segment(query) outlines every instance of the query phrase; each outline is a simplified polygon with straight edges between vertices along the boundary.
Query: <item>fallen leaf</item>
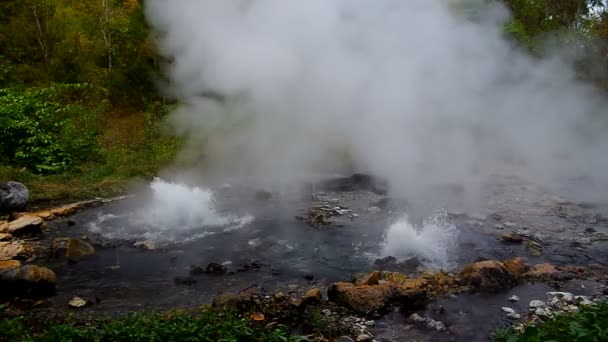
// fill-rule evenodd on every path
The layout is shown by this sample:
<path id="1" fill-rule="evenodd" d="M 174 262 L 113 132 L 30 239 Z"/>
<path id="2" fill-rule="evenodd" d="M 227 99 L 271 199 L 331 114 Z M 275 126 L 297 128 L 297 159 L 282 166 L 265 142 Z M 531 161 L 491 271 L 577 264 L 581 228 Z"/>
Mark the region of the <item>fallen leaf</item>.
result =
<path id="1" fill-rule="evenodd" d="M 265 317 L 263 313 L 255 312 L 257 313 L 253 313 L 252 316 L 251 316 L 254 321 L 262 321 L 266 318 Z"/>
<path id="2" fill-rule="evenodd" d="M 71 299 L 68 304 L 72 307 L 78 308 L 81 307 L 85 306 L 87 303 L 87 301 L 79 297 L 75 297 Z"/>

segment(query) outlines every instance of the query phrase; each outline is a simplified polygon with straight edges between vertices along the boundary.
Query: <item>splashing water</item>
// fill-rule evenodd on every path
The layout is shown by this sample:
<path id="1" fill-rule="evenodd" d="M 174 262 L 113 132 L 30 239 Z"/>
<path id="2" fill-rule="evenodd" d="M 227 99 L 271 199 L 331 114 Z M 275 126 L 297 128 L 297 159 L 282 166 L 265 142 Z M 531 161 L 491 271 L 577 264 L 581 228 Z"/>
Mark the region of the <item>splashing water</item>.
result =
<path id="1" fill-rule="evenodd" d="M 452 253 L 457 244 L 457 231 L 455 226 L 449 222 L 445 211 L 440 211 L 423 221 L 422 227 L 417 227 L 409 221 L 409 217 L 405 214 L 390 226 L 385 236 L 381 252 L 383 256 L 391 256 L 401 259 L 416 257 L 426 266 L 447 269 L 451 268 L 452 264 L 449 260 Z"/>
<path id="2" fill-rule="evenodd" d="M 156 177 L 150 186 L 153 192 L 152 198 L 140 209 L 125 215 L 100 215 L 97 221 L 90 224 L 90 230 L 111 238 L 141 238 L 163 242 L 187 241 L 223 231 L 229 231 L 238 229 L 253 221 L 253 216 L 247 215 L 240 217 L 221 213 L 217 210 L 213 190 L 188 186 L 184 184 L 168 182 Z"/>

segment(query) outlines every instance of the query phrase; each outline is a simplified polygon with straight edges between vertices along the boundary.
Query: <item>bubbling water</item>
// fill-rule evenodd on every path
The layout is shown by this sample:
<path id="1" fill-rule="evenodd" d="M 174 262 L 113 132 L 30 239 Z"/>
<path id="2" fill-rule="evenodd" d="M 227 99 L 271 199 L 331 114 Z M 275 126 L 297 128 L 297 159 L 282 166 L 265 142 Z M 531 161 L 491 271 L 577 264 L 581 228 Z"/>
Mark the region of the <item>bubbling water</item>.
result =
<path id="1" fill-rule="evenodd" d="M 381 253 L 384 256 L 392 256 L 398 259 L 405 259 L 415 257 L 419 259 L 423 265 L 430 267 L 448 269 L 454 266 L 449 259 L 457 245 L 457 230 L 454 224 L 449 222 L 446 211 L 439 211 L 432 216 L 426 219 L 420 227 L 412 224 L 407 214 L 405 214 L 390 226 L 384 237 Z"/>
<path id="2" fill-rule="evenodd" d="M 97 221 L 90 223 L 90 230 L 110 238 L 135 239 L 144 239 L 162 242 L 170 242 L 187 241 L 220 232 L 238 229 L 253 221 L 253 216 L 247 215 L 240 217 L 229 214 L 220 213 L 216 207 L 216 202 L 213 190 L 179 183 L 169 182 L 156 178 L 150 185 L 152 196 L 142 207 L 129 213 L 118 215 L 108 215 L 100 214 Z"/>

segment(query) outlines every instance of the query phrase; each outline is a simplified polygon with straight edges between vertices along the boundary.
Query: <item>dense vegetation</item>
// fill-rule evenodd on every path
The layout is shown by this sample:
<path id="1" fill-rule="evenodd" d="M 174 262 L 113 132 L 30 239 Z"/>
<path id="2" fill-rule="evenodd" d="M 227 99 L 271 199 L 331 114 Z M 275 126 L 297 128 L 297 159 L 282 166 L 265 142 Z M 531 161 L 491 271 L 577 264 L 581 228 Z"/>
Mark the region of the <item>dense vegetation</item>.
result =
<path id="1" fill-rule="evenodd" d="M 608 302 L 604 302 L 597 305 L 585 309 L 575 314 L 561 315 L 557 316 L 540 326 L 527 326 L 521 334 L 511 328 L 498 330 L 496 334 L 496 342 L 533 342 L 556 341 L 570 341 L 599 342 L 608 340 Z"/>
<path id="2" fill-rule="evenodd" d="M 155 54 L 154 42 L 145 21 L 141 0 L 5 0 L 0 3 L 0 137 L 0 181 L 11 179 L 22 181 L 32 189 L 33 200 L 84 197 L 113 194 L 125 190 L 125 184 L 133 177 L 154 175 L 160 167 L 170 162 L 179 144 L 179 140 L 161 135 L 167 100 L 156 93 L 155 83 L 160 77 L 159 69 L 162 59 Z M 608 90 L 608 15 L 599 0 L 484 0 L 489 2 L 502 1 L 513 12 L 513 18 L 505 26 L 505 34 L 516 44 L 539 56 L 552 47 L 567 53 L 581 78 Z M 463 7 L 480 1 L 460 0 L 446 0 Z"/>
<path id="3" fill-rule="evenodd" d="M 25 342 L 62 341 L 126 341 L 131 342 L 144 341 L 148 342 L 183 341 L 223 341 L 230 342 L 245 341 L 284 342 L 301 340 L 300 338 L 290 336 L 286 328 L 280 325 L 255 322 L 251 320 L 226 311 L 222 312 L 204 310 L 194 315 L 181 312 L 162 314 L 132 314 L 120 318 L 96 319 L 83 323 L 77 323 L 68 321 L 63 323 L 34 321 L 33 323 L 24 317 L 11 318 L 7 317 L 2 318 L 0 313 L 0 341 L 21 341 Z"/>

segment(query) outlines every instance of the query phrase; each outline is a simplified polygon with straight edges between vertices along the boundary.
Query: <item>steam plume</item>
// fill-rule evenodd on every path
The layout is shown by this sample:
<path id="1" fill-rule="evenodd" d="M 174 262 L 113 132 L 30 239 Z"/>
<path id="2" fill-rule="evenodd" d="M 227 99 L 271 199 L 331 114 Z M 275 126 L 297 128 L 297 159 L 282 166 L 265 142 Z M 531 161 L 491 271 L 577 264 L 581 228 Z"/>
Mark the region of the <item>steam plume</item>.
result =
<path id="1" fill-rule="evenodd" d="M 517 172 L 549 182 L 559 177 L 586 174 L 598 188 L 606 184 L 605 167 L 598 153 L 606 150 L 606 141 L 593 128 L 599 124 L 591 118 L 605 107 L 591 88 L 576 81 L 574 73 L 558 58 L 536 60 L 517 50 L 503 37 L 501 27 L 509 14 L 499 6 L 485 7 L 475 21 L 465 17 L 443 0 L 293 0 L 146 0 L 146 14 L 157 35 L 161 52 L 172 61 L 166 70 L 169 81 L 167 90 L 183 103 L 171 118 L 178 133 L 186 137 L 188 142 L 180 157 L 191 161 L 206 155 L 205 175 L 246 176 L 258 182 L 286 183 L 317 172 L 348 167 L 387 178 L 394 193 L 420 197 L 435 185 L 457 184 L 474 193 L 479 181 L 491 173 L 514 165 Z"/>

